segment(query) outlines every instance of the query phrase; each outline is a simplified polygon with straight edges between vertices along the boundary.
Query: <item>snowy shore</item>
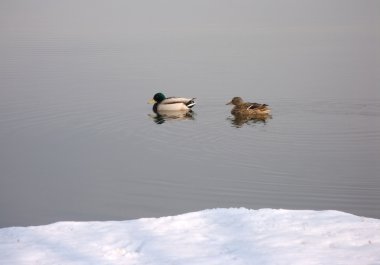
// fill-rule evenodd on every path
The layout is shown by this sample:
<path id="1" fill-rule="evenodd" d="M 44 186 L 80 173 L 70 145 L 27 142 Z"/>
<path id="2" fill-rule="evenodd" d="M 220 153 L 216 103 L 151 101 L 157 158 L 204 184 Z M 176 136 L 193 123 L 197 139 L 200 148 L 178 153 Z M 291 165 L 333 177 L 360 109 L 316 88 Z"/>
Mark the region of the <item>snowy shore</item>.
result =
<path id="1" fill-rule="evenodd" d="M 142 264 L 187 264 L 191 265 L 236 264 L 349 264 L 380 264 L 380 220 L 361 217 L 337 211 L 281 210 L 270 209 L 252 210 L 241 208 L 237 209 L 212 209 L 170 217 L 148 218 L 126 221 L 88 222 L 60 222 L 48 225 L 28 227 L 12 227 L 0 229 L 0 264 Z"/>

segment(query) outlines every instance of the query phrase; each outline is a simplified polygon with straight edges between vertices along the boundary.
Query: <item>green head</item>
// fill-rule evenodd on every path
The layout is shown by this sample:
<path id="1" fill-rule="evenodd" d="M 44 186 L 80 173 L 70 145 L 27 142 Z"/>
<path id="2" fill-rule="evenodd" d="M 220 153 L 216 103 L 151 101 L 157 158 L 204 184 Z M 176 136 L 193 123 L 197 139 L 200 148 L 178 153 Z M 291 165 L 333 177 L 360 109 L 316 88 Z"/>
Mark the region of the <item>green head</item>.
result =
<path id="1" fill-rule="evenodd" d="M 159 103 L 166 99 L 165 95 L 162 93 L 156 93 L 153 98 L 157 103 Z"/>

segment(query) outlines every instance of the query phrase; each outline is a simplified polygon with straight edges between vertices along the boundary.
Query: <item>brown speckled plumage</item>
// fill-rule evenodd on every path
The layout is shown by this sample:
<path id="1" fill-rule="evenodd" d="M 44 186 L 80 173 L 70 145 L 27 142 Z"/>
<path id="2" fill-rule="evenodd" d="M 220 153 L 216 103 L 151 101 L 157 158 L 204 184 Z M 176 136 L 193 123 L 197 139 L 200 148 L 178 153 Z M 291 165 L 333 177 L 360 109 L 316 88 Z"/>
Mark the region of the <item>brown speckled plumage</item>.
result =
<path id="1" fill-rule="evenodd" d="M 230 105 L 230 104 L 234 105 L 233 109 L 231 110 L 231 114 L 236 115 L 256 116 L 259 115 L 269 115 L 271 111 L 268 106 L 267 104 L 252 103 L 248 102 L 244 102 L 241 97 L 235 97 L 226 105 Z"/>

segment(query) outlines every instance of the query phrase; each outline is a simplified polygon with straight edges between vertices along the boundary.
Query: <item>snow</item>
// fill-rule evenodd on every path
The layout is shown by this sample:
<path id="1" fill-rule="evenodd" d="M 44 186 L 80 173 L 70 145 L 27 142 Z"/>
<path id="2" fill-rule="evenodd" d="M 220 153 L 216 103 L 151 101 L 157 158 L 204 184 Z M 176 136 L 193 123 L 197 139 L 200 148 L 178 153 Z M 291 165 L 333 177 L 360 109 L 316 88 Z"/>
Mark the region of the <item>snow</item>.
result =
<path id="1" fill-rule="evenodd" d="M 146 264 L 189 264 L 193 265 L 240 264 L 353 264 L 380 264 L 380 220 L 356 216 L 346 213 L 334 211 L 288 210 L 265 209 L 255 210 L 239 208 L 237 209 L 212 209 L 170 217 L 148 218 L 126 221 L 88 222 L 60 222 L 48 225 L 28 227 L 12 227 L 0 229 L 0 264 Z"/>

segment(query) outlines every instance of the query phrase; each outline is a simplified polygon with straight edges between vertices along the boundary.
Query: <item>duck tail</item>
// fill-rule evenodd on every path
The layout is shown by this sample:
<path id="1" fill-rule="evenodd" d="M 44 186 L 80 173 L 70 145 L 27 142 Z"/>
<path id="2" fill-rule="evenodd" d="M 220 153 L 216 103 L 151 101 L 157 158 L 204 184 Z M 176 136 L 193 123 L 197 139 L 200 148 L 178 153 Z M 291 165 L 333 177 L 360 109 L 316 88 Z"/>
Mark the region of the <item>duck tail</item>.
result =
<path id="1" fill-rule="evenodd" d="M 196 104 L 194 100 L 196 99 L 194 98 L 191 99 L 191 100 L 186 103 L 186 106 L 189 108 L 191 108 Z"/>

